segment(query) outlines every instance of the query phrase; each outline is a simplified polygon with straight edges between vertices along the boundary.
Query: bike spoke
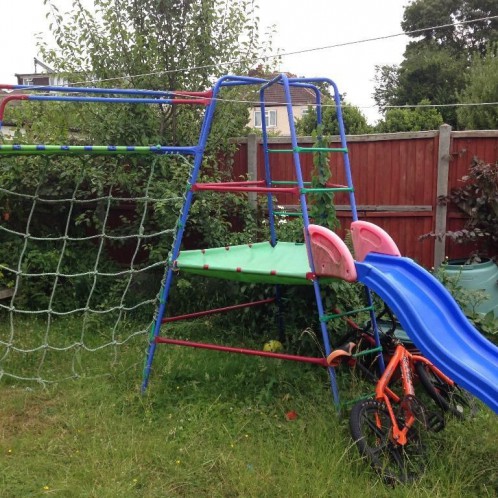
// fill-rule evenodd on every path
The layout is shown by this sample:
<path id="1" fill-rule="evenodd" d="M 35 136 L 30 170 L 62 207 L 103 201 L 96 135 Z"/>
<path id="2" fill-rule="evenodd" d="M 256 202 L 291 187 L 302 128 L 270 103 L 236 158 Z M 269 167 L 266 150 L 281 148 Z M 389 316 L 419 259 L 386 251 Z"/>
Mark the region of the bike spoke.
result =
<path id="1" fill-rule="evenodd" d="M 376 421 L 370 420 L 372 419 L 365 418 L 364 420 L 368 426 L 374 433 L 376 436 L 382 439 L 386 438 L 387 434 L 384 430 L 383 432 L 382 429 L 377 425 Z"/>

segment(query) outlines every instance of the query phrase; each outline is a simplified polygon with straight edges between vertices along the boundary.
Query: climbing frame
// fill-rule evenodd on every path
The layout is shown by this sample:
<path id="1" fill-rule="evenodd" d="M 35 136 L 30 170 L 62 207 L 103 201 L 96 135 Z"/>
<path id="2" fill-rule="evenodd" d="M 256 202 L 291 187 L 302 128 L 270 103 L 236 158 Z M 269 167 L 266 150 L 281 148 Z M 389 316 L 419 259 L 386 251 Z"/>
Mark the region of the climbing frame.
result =
<path id="1" fill-rule="evenodd" d="M 349 282 L 356 281 L 355 262 L 348 248 L 338 236 L 325 227 L 311 224 L 308 214 L 307 195 L 319 192 L 346 192 L 349 196 L 353 221 L 357 221 L 357 213 L 339 92 L 334 82 L 326 78 L 290 78 L 283 73 L 271 80 L 238 76 L 226 76 L 221 78 L 212 89 L 196 151 L 194 164 L 187 188 L 174 245 L 167 262 L 167 271 L 161 295 L 161 301 L 155 325 L 150 334 L 142 390 L 147 389 L 157 344 L 179 345 L 313 363 L 326 367 L 329 375 L 331 387 L 335 403 L 339 406 L 339 397 L 334 369 L 327 366 L 323 357 L 315 358 L 236 348 L 207 343 L 194 343 L 172 339 L 161 333 L 161 326 L 171 320 L 190 319 L 197 313 L 165 318 L 171 286 L 176 273 L 183 272 L 222 279 L 275 285 L 275 303 L 280 307 L 281 285 L 311 285 L 314 290 L 325 356 L 329 355 L 331 350 L 327 322 L 343 315 L 327 313 L 323 306 L 321 287 L 334 279 L 342 279 Z M 257 85 L 260 89 L 259 107 L 261 112 L 265 178 L 261 180 L 214 183 L 197 183 L 202 162 L 203 153 L 220 92 L 225 87 L 242 86 Z M 193 197 L 205 191 L 256 193 L 267 197 L 270 241 L 234 246 L 208 248 L 190 251 L 180 250 L 183 235 Z M 300 147 L 297 142 L 290 88 L 304 88 L 313 92 L 316 97 L 317 125 L 321 125 L 322 113 L 321 93 L 318 85 L 330 87 L 334 98 L 339 127 L 341 146 L 333 148 L 323 147 Z M 280 86 L 283 90 L 291 135 L 292 148 L 283 150 L 269 148 L 268 133 L 265 115 L 265 92 L 274 85 Z M 326 185 L 314 189 L 308 182 L 304 182 L 300 159 L 301 154 L 341 154 L 347 185 Z M 304 243 L 277 241 L 273 196 L 281 193 L 292 194 L 298 198 L 304 226 Z M 276 154 L 292 154 L 295 177 L 288 181 L 272 181 L 271 157 Z M 257 302 L 201 312 L 202 316 L 266 303 Z M 366 294 L 369 302 L 368 307 L 358 311 L 369 311 L 375 331 L 375 316 L 370 295 Z M 377 350 L 380 345 L 377 335 Z"/>

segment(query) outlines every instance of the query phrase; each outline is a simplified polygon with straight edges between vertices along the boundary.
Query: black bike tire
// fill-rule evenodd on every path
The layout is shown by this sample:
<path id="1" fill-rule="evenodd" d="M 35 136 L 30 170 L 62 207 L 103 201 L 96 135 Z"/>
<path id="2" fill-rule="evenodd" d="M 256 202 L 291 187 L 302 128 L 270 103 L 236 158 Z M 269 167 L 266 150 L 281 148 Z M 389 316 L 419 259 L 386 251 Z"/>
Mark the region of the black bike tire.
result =
<path id="1" fill-rule="evenodd" d="M 451 386 L 447 384 L 435 374 L 430 375 L 427 371 L 428 367 L 424 362 L 415 362 L 415 369 L 421 384 L 427 393 L 436 403 L 440 408 L 460 419 L 464 419 L 469 415 L 474 416 L 477 408 L 472 397 L 468 392 L 456 385 Z M 461 400 L 458 405 L 450 401 L 442 394 L 443 390 L 447 390 L 448 394 L 454 393 L 456 399 Z M 470 414 L 466 415 L 463 410 L 465 404 Z"/>
<path id="2" fill-rule="evenodd" d="M 389 433 L 384 433 L 380 428 L 377 432 L 374 437 L 384 438 L 381 444 L 385 445 L 385 452 L 383 452 L 381 447 L 374 448 L 370 447 L 367 441 L 367 434 L 364 433 L 363 419 L 368 412 L 377 413 L 383 417 L 389 425 L 389 431 L 392 426 L 388 412 L 384 404 L 375 400 L 370 399 L 358 402 L 353 407 L 350 414 L 350 430 L 354 441 L 361 455 L 367 459 L 373 469 L 389 483 L 402 482 L 406 482 L 409 478 L 403 463 L 403 455 L 401 450 L 395 443 L 390 440 Z M 396 472 L 386 471 L 386 466 L 383 461 L 384 459 L 377 456 L 381 453 L 389 453 L 388 457 L 398 468 Z"/>

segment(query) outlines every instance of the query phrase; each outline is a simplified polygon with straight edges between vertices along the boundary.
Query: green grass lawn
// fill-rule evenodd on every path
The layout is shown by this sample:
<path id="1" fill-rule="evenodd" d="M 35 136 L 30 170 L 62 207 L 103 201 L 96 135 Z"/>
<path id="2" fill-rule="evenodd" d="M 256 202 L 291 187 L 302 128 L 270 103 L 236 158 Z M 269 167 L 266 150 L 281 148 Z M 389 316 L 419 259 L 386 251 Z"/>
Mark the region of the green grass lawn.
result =
<path id="1" fill-rule="evenodd" d="M 384 484 L 361 459 L 349 436 L 347 412 L 340 418 L 333 407 L 326 374 L 321 368 L 301 364 L 162 345 L 158 348 L 149 390 L 144 397 L 139 393 L 146 337 L 138 336 L 121 348 L 111 367 L 107 350 L 85 356 L 90 372 L 101 362 L 106 362 L 105 375 L 91 375 L 46 386 L 5 378 L 0 387 L 0 497 L 21 498 L 46 496 L 71 497 L 337 497 L 373 496 L 378 497 L 492 497 L 498 494 L 498 417 L 484 407 L 473 421 L 462 422 L 452 420 L 443 432 L 427 435 L 427 464 L 425 473 L 414 483 L 393 488 Z M 353 376 L 342 374 L 339 379 L 343 395 L 359 389 Z M 298 419 L 287 421 L 285 414 L 295 410 Z"/>

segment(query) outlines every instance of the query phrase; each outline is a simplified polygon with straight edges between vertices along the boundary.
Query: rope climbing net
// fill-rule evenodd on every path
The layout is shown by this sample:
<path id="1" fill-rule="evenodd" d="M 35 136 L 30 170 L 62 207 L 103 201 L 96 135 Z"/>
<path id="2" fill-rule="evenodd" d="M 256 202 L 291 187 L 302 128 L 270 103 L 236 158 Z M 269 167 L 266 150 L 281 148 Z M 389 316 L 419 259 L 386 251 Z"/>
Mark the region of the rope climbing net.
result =
<path id="1" fill-rule="evenodd" d="M 0 377 L 14 382 L 24 380 L 45 383 L 76 377 L 106 373 L 124 345 L 133 343 L 133 339 L 148 333 L 158 306 L 158 295 L 164 271 L 164 259 L 173 242 L 179 211 L 184 199 L 180 189 L 186 184 L 191 165 L 184 156 L 149 154 L 91 155 L 83 149 L 75 155 L 9 155 L 0 153 Z"/>

